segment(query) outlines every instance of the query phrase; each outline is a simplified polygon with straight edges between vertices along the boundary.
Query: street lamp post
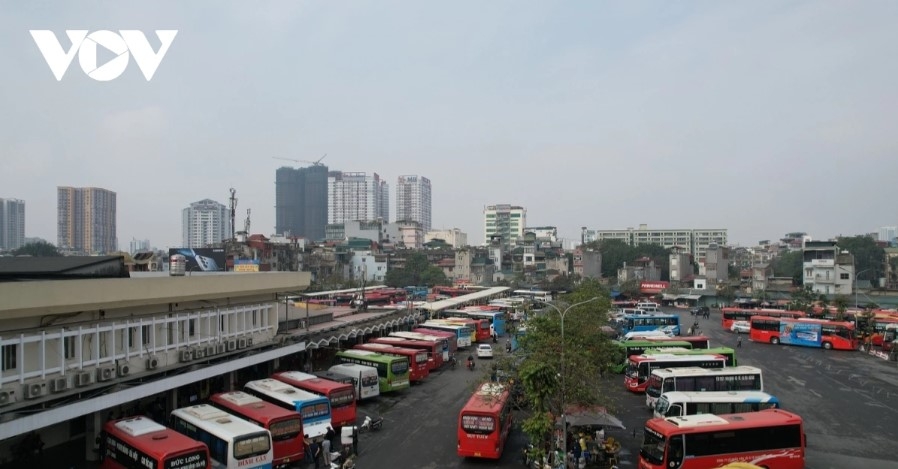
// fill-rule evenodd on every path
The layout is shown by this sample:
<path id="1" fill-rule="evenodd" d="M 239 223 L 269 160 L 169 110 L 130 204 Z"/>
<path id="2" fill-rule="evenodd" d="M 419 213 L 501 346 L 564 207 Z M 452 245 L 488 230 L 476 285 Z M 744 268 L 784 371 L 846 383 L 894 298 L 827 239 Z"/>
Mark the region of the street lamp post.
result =
<path id="1" fill-rule="evenodd" d="M 567 452 L 566 443 L 567 431 L 566 424 L 565 399 L 565 337 L 564 320 L 567 313 L 573 308 L 599 299 L 599 297 L 593 297 L 593 298 L 570 305 L 563 311 L 553 304 L 548 302 L 543 303 L 552 308 L 559 313 L 561 321 L 561 380 L 562 388 L 561 397 L 562 435 L 561 437 L 563 442 L 561 446 Z"/>
<path id="2" fill-rule="evenodd" d="M 859 275 L 868 271 L 874 270 L 871 267 L 870 269 L 866 269 L 861 271 L 854 274 L 854 283 L 855 303 L 855 307 L 857 310 L 858 306 L 858 289 L 857 284 Z"/>

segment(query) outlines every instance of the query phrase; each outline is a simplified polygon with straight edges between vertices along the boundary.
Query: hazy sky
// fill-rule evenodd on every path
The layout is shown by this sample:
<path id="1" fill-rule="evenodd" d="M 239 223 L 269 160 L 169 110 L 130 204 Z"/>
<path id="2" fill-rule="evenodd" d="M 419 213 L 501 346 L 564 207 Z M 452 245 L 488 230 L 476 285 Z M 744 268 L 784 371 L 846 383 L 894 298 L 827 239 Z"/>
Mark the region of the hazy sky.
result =
<path id="1" fill-rule="evenodd" d="M 482 210 L 485 205 L 507 203 L 527 207 L 529 225 L 556 225 L 564 238 L 579 238 L 579 228 L 620 229 L 645 223 L 651 228 L 727 228 L 731 242 L 745 245 L 802 230 L 817 238 L 874 231 L 878 226 L 898 224 L 898 211 L 892 199 L 898 169 L 898 2 L 892 1 L 564 1 L 324 1 L 30 2 L 1 0 L 0 15 L 0 196 L 26 201 L 26 234 L 56 242 L 56 186 L 97 186 L 118 192 L 118 243 L 126 249 L 131 238 L 148 239 L 158 248 L 180 244 L 182 208 L 205 197 L 227 204 L 230 186 L 237 189 L 239 221 L 252 208 L 252 233 L 274 232 L 275 170 L 289 159 L 322 160 L 333 170 L 378 173 L 391 184 L 391 216 L 395 215 L 396 177 L 418 173 L 433 181 L 433 227 L 460 227 L 474 244 L 483 241 Z M 149 83 L 133 61 L 117 80 L 98 83 L 84 74 L 76 57 L 61 82 L 55 79 L 28 31 L 34 29 L 52 29 L 67 51 L 66 29 L 145 30 L 154 49 L 160 47 L 153 30 L 175 29 L 180 32 Z"/>

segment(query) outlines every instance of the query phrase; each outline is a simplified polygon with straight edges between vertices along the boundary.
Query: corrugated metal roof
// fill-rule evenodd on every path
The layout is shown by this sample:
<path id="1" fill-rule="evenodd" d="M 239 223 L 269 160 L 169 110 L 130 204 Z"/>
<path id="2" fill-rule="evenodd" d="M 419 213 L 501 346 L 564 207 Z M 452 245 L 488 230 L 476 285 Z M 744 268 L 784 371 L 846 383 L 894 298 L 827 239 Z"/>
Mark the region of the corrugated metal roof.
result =
<path id="1" fill-rule="evenodd" d="M 499 294 L 509 290 L 509 287 L 494 287 L 483 290 L 477 291 L 470 294 L 464 295 L 458 297 L 427 303 L 419 308 L 430 311 L 439 311 L 463 305 L 467 303 Z"/>

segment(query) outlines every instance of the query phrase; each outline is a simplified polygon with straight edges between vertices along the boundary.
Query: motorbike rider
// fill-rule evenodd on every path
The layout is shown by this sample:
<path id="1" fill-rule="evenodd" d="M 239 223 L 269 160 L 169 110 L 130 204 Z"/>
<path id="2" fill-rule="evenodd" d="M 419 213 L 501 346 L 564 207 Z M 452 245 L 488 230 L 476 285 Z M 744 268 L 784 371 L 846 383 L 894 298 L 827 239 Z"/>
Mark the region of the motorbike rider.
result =
<path id="1" fill-rule="evenodd" d="M 473 355 L 469 355 L 467 359 L 467 363 L 469 368 L 473 369 L 475 366 L 474 359 Z"/>

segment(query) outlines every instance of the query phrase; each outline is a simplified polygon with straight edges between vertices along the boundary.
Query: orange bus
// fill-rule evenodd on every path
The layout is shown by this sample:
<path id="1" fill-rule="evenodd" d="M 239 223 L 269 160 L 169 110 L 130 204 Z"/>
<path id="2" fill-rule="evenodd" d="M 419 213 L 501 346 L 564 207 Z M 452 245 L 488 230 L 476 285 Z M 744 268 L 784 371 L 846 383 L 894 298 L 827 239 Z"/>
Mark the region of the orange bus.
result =
<path id="1" fill-rule="evenodd" d="M 355 391 L 354 385 L 322 378 L 315 375 L 296 371 L 286 371 L 272 374 L 272 378 L 303 390 L 325 397 L 330 401 L 331 409 L 331 421 L 333 428 L 338 429 L 346 425 L 355 425 L 357 417 L 357 411 Z"/>
<path id="2" fill-rule="evenodd" d="M 779 409 L 769 409 L 751 413 L 717 415 L 705 414 L 653 419 L 646 421 L 642 446 L 639 453 L 639 469 L 711 469 L 735 462 L 746 462 L 779 469 L 805 469 L 805 438 L 802 419 L 798 415 Z"/>
<path id="3" fill-rule="evenodd" d="M 288 410 L 241 391 L 214 394 L 209 398 L 212 405 L 224 411 L 242 418 L 270 431 L 272 440 L 273 452 L 273 466 L 278 467 L 302 460 L 304 455 L 302 417 L 298 412 Z"/>
<path id="4" fill-rule="evenodd" d="M 859 346 L 854 325 L 848 322 L 841 322 L 804 318 L 800 319 L 782 318 L 777 318 L 765 316 L 756 316 L 751 319 L 750 340 L 756 342 L 814 347 L 821 347 L 825 349 L 850 350 L 857 350 Z"/>
<path id="5" fill-rule="evenodd" d="M 372 343 L 354 345 L 353 349 L 366 350 L 386 355 L 406 357 L 409 362 L 409 382 L 418 382 L 422 381 L 429 375 L 428 360 L 428 353 L 423 350 L 399 347 L 384 344 Z"/>
<path id="6" fill-rule="evenodd" d="M 128 469 L 136 467 L 147 469 L 203 469 L 211 467 L 207 445 L 157 423 L 148 417 L 138 416 L 108 422 L 104 425 L 100 441 L 101 469 Z"/>
<path id="7" fill-rule="evenodd" d="M 458 456 L 499 460 L 512 427 L 512 415 L 508 389 L 504 385 L 495 383 L 483 383 L 474 393 L 459 413 L 457 433 L 457 452 Z"/>
<path id="8" fill-rule="evenodd" d="M 761 315 L 770 317 L 783 318 L 791 318 L 795 319 L 807 317 L 806 313 L 799 311 L 795 311 L 771 309 L 752 309 L 744 308 L 726 307 L 721 309 L 722 315 L 722 327 L 729 332 L 734 321 L 750 321 L 752 317 Z"/>
<path id="9" fill-rule="evenodd" d="M 426 351 L 428 354 L 428 370 L 432 371 L 440 368 L 443 364 L 442 344 L 437 341 L 428 341 L 408 339 L 401 337 L 387 336 L 389 337 L 376 337 L 369 340 L 369 343 L 376 343 L 389 345 L 397 347 L 409 348 Z"/>

